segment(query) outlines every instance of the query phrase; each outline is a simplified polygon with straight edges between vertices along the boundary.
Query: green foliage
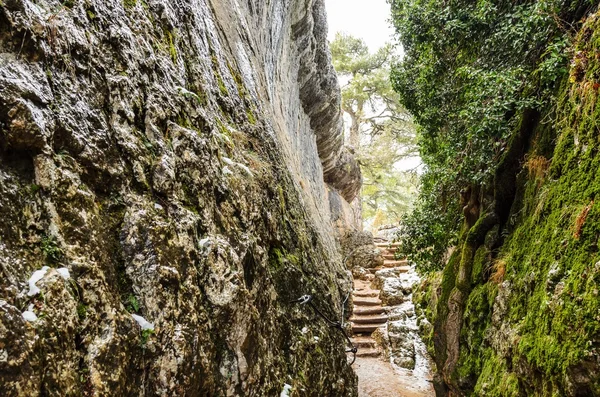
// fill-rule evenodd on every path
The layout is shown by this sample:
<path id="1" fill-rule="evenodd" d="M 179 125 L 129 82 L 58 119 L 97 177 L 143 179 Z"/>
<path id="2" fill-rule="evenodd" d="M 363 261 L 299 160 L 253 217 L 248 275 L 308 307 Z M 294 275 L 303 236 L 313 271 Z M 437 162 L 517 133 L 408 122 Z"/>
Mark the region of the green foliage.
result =
<path id="1" fill-rule="evenodd" d="M 499 250 L 497 264 L 502 263 L 502 277 L 484 283 L 486 247 L 482 246 L 476 254 L 471 279 L 474 286 L 468 298 L 463 315 L 460 344 L 460 357 L 455 375 L 457 383 L 476 395 L 497 396 L 546 395 L 564 395 L 568 393 L 580 395 L 598 395 L 600 391 L 596 358 L 600 354 L 597 342 L 600 338 L 600 302 L 599 296 L 600 270 L 599 237 L 600 233 L 600 206 L 597 202 L 600 191 L 600 160 L 597 127 L 600 123 L 600 109 L 597 105 L 600 73 L 600 18 L 595 14 L 587 18 L 570 51 L 574 58 L 568 75 L 564 75 L 559 85 L 557 107 L 548 109 L 544 117 L 552 121 L 549 125 L 539 124 L 533 133 L 527 159 L 522 170 L 509 233 L 505 233 L 505 242 Z M 502 318 L 501 335 L 496 334 L 499 325 L 490 325 L 493 303 L 495 315 Z M 444 271 L 444 281 L 452 284 L 457 272 L 447 270 L 449 266 Z M 438 309 L 443 310 L 447 305 L 447 299 L 442 297 Z M 547 148 L 547 140 L 555 140 L 553 152 Z M 444 313 L 433 313 L 434 322 Z M 545 159 L 541 153 L 548 153 L 549 158 Z"/>
<path id="2" fill-rule="evenodd" d="M 404 213 L 409 212 L 413 199 L 417 195 L 418 177 L 415 172 L 409 172 L 397 171 L 393 166 L 403 159 L 406 146 L 402 143 L 387 130 L 380 134 L 371 136 L 364 140 L 358 157 L 362 167 L 363 179 L 362 197 L 363 203 L 363 218 L 368 219 L 374 218 L 378 211 L 382 211 L 385 215 L 384 224 L 394 223 L 398 221 Z"/>
<path id="3" fill-rule="evenodd" d="M 126 304 L 126 308 L 129 312 L 134 313 L 135 313 L 139 312 L 140 306 L 139 302 L 135 296 L 136 295 L 130 294 L 127 297 Z"/>
<path id="4" fill-rule="evenodd" d="M 141 339 L 140 343 L 142 347 L 145 347 L 147 344 L 150 338 L 154 333 L 154 330 L 152 329 L 143 329 L 141 333 Z"/>
<path id="5" fill-rule="evenodd" d="M 552 0 L 517 2 L 483 0 L 476 2 L 461 1 L 444 4 L 422 0 L 391 0 L 393 19 L 406 53 L 403 60 L 393 66 L 391 80 L 403 103 L 417 121 L 420 154 L 426 167 L 417 208 L 405 221 L 406 229 L 402 240 L 409 254 L 426 263 L 419 263 L 426 269 L 440 268 L 444 246 L 456 240 L 458 211 L 458 192 L 469 186 L 490 186 L 497 167 L 519 125 L 523 111 L 532 109 L 543 110 L 555 103 L 556 83 L 566 74 L 570 38 L 568 21 L 578 20 L 594 3 L 590 1 Z"/>
<path id="6" fill-rule="evenodd" d="M 48 263 L 55 264 L 59 262 L 63 258 L 63 253 L 61 249 L 58 245 L 58 243 L 55 237 L 51 235 L 47 235 L 42 238 L 40 243 L 42 252 L 44 255 Z"/>
<path id="7" fill-rule="evenodd" d="M 405 256 L 411 261 L 417 264 L 418 269 L 423 272 L 435 271 L 443 267 L 448 247 L 454 246 L 458 240 L 458 233 L 461 223 L 461 216 L 458 193 L 454 185 L 442 185 L 437 183 L 439 172 L 427 171 L 421 178 L 419 195 L 413 211 L 402 218 L 399 237 L 402 242 L 398 252 Z"/>
<path id="8" fill-rule="evenodd" d="M 337 33 L 330 45 L 334 65 L 341 79 L 349 81 L 342 87 L 342 108 L 352 121 L 349 131 L 349 142 L 355 151 L 363 173 L 363 189 L 361 193 L 363 201 L 363 217 L 367 222 L 388 223 L 396 223 L 402 215 L 410 209 L 417 186 L 415 172 L 399 171 L 398 166 L 403 160 L 417 157 L 414 128 L 411 117 L 400 104 L 398 95 L 393 91 L 389 78 L 389 67 L 393 57 L 393 47 L 388 43 L 374 53 L 370 53 L 363 40 L 347 35 Z"/>

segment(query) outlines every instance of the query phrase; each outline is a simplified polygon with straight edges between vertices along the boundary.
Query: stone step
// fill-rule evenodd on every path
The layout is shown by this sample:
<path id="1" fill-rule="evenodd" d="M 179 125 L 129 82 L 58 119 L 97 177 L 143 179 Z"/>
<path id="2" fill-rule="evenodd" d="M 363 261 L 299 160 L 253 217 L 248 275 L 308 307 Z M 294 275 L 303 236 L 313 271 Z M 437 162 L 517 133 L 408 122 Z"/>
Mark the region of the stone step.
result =
<path id="1" fill-rule="evenodd" d="M 357 306 L 378 306 L 382 304 L 381 300 L 377 298 L 362 297 L 358 297 L 354 299 L 354 305 Z"/>
<path id="2" fill-rule="evenodd" d="M 381 326 L 381 324 L 357 324 L 351 323 L 352 325 L 352 330 L 354 334 L 361 333 L 371 333 Z"/>
<path id="3" fill-rule="evenodd" d="M 369 269 L 370 275 L 375 275 L 376 272 L 380 270 L 388 269 L 393 268 L 397 269 L 397 272 L 400 273 L 406 273 L 410 271 L 410 266 L 403 266 L 397 267 L 393 266 L 389 267 L 382 266 L 371 269 Z"/>
<path id="4" fill-rule="evenodd" d="M 383 243 L 375 243 L 375 246 L 379 248 L 396 248 L 401 246 L 401 243 L 395 242 L 397 243 L 392 243 L 387 242 Z"/>
<path id="5" fill-rule="evenodd" d="M 380 306 L 376 306 L 378 307 L 372 307 L 354 308 L 353 313 L 353 315 L 371 315 L 380 314 L 385 312 L 384 308 Z"/>
<path id="6" fill-rule="evenodd" d="M 358 349 L 357 354 L 356 352 L 357 357 L 377 357 L 381 354 L 380 353 L 377 349 Z"/>
<path id="7" fill-rule="evenodd" d="M 386 267 L 395 267 L 408 266 L 408 261 L 406 260 L 384 260 L 383 266 Z"/>
<path id="8" fill-rule="evenodd" d="M 353 345 L 360 349 L 361 348 L 365 349 L 366 348 L 370 348 L 375 349 L 376 347 L 376 343 L 374 339 L 370 337 L 354 337 L 352 338 L 351 338 Z"/>
<path id="9" fill-rule="evenodd" d="M 380 290 L 356 290 L 358 291 L 354 291 L 353 294 L 356 297 L 378 297 L 379 295 Z"/>
<path id="10" fill-rule="evenodd" d="M 394 253 L 385 253 L 381 256 L 383 256 L 384 260 L 396 260 L 396 258 Z"/>
<path id="11" fill-rule="evenodd" d="M 354 316 L 349 320 L 352 322 L 356 324 L 381 324 L 387 322 L 388 318 L 386 315 L 363 315 L 361 316 Z"/>

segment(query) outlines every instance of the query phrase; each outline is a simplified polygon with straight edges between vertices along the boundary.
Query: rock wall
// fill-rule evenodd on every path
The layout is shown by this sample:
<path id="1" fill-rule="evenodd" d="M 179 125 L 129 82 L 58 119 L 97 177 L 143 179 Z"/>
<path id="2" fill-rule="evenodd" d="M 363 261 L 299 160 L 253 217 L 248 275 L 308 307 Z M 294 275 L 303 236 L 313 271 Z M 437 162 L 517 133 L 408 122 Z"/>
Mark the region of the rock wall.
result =
<path id="1" fill-rule="evenodd" d="M 343 337 L 308 310 L 289 301 L 309 292 L 326 315 L 335 317 L 351 284 L 334 240 L 324 179 L 349 202 L 360 188 L 360 172 L 353 158 L 343 149 L 338 87 L 326 46 L 323 0 L 180 0 L 85 0 L 53 1 L 3 0 L 0 4 L 0 216 L 0 395 L 118 395 L 277 396 L 290 385 L 291 396 L 355 396 L 356 379 L 345 358 Z"/>
<path id="2" fill-rule="evenodd" d="M 600 57 L 600 18 L 597 11 L 574 23 L 579 29 L 568 51 L 572 56 L 568 75 L 558 85 L 556 107 L 541 111 L 525 110 L 519 128 L 498 168 L 491 191 L 469 192 L 470 199 L 464 202 L 465 221 L 460 241 L 441 274 L 430 275 L 415 295 L 420 311 L 421 323 L 437 365 L 436 390 L 438 396 L 600 396 L 600 300 L 598 294 L 600 279 L 600 207 L 597 202 L 600 189 L 598 126 L 600 122 L 598 108 Z M 429 318 L 432 328 L 422 317 Z"/>

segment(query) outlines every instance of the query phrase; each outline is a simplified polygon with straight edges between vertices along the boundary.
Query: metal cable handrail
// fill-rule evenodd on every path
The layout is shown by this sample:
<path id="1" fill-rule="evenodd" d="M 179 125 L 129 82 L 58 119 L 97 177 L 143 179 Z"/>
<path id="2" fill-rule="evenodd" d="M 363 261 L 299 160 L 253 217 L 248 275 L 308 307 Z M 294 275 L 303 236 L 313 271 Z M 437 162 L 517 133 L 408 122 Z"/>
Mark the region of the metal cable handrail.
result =
<path id="1" fill-rule="evenodd" d="M 347 334 L 343 326 L 344 307 L 350 295 L 348 294 L 342 306 L 342 317 L 341 321 L 334 321 L 330 319 L 321 312 L 316 306 L 313 302 L 313 297 L 310 295 L 304 295 L 289 303 L 298 303 L 302 305 L 307 304 L 312 307 L 312 308 L 319 316 L 325 320 L 328 325 L 337 329 L 341 331 L 351 348 L 346 350 L 347 353 L 353 353 L 353 358 L 350 364 L 351 365 L 355 362 L 356 358 L 356 354 L 358 350 L 356 346 L 352 342 L 352 341 Z"/>

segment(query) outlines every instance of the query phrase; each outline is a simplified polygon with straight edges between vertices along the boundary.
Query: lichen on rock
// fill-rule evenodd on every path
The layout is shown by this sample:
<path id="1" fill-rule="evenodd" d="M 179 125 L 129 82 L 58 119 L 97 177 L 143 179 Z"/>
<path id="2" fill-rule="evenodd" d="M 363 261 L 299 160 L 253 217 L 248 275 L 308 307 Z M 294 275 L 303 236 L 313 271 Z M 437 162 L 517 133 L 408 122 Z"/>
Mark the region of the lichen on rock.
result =
<path id="1" fill-rule="evenodd" d="M 328 316 L 337 317 L 351 284 L 334 238 L 326 196 L 325 179 L 350 201 L 360 185 L 360 174 L 354 160 L 345 153 L 340 139 L 339 90 L 328 56 L 323 0 L 259 2 L 188 0 L 176 3 L 161 0 L 72 2 L 13 0 L 0 2 L 0 216 L 0 395 L 39 395 L 279 395 L 287 383 L 290 395 L 355 396 L 357 382 L 345 356 L 345 338 L 305 309 L 289 302 L 310 292 Z M 40 292 L 28 295 L 32 272 L 48 267 L 33 285 Z M 21 314 L 27 310 L 38 318 L 30 322 Z"/>

